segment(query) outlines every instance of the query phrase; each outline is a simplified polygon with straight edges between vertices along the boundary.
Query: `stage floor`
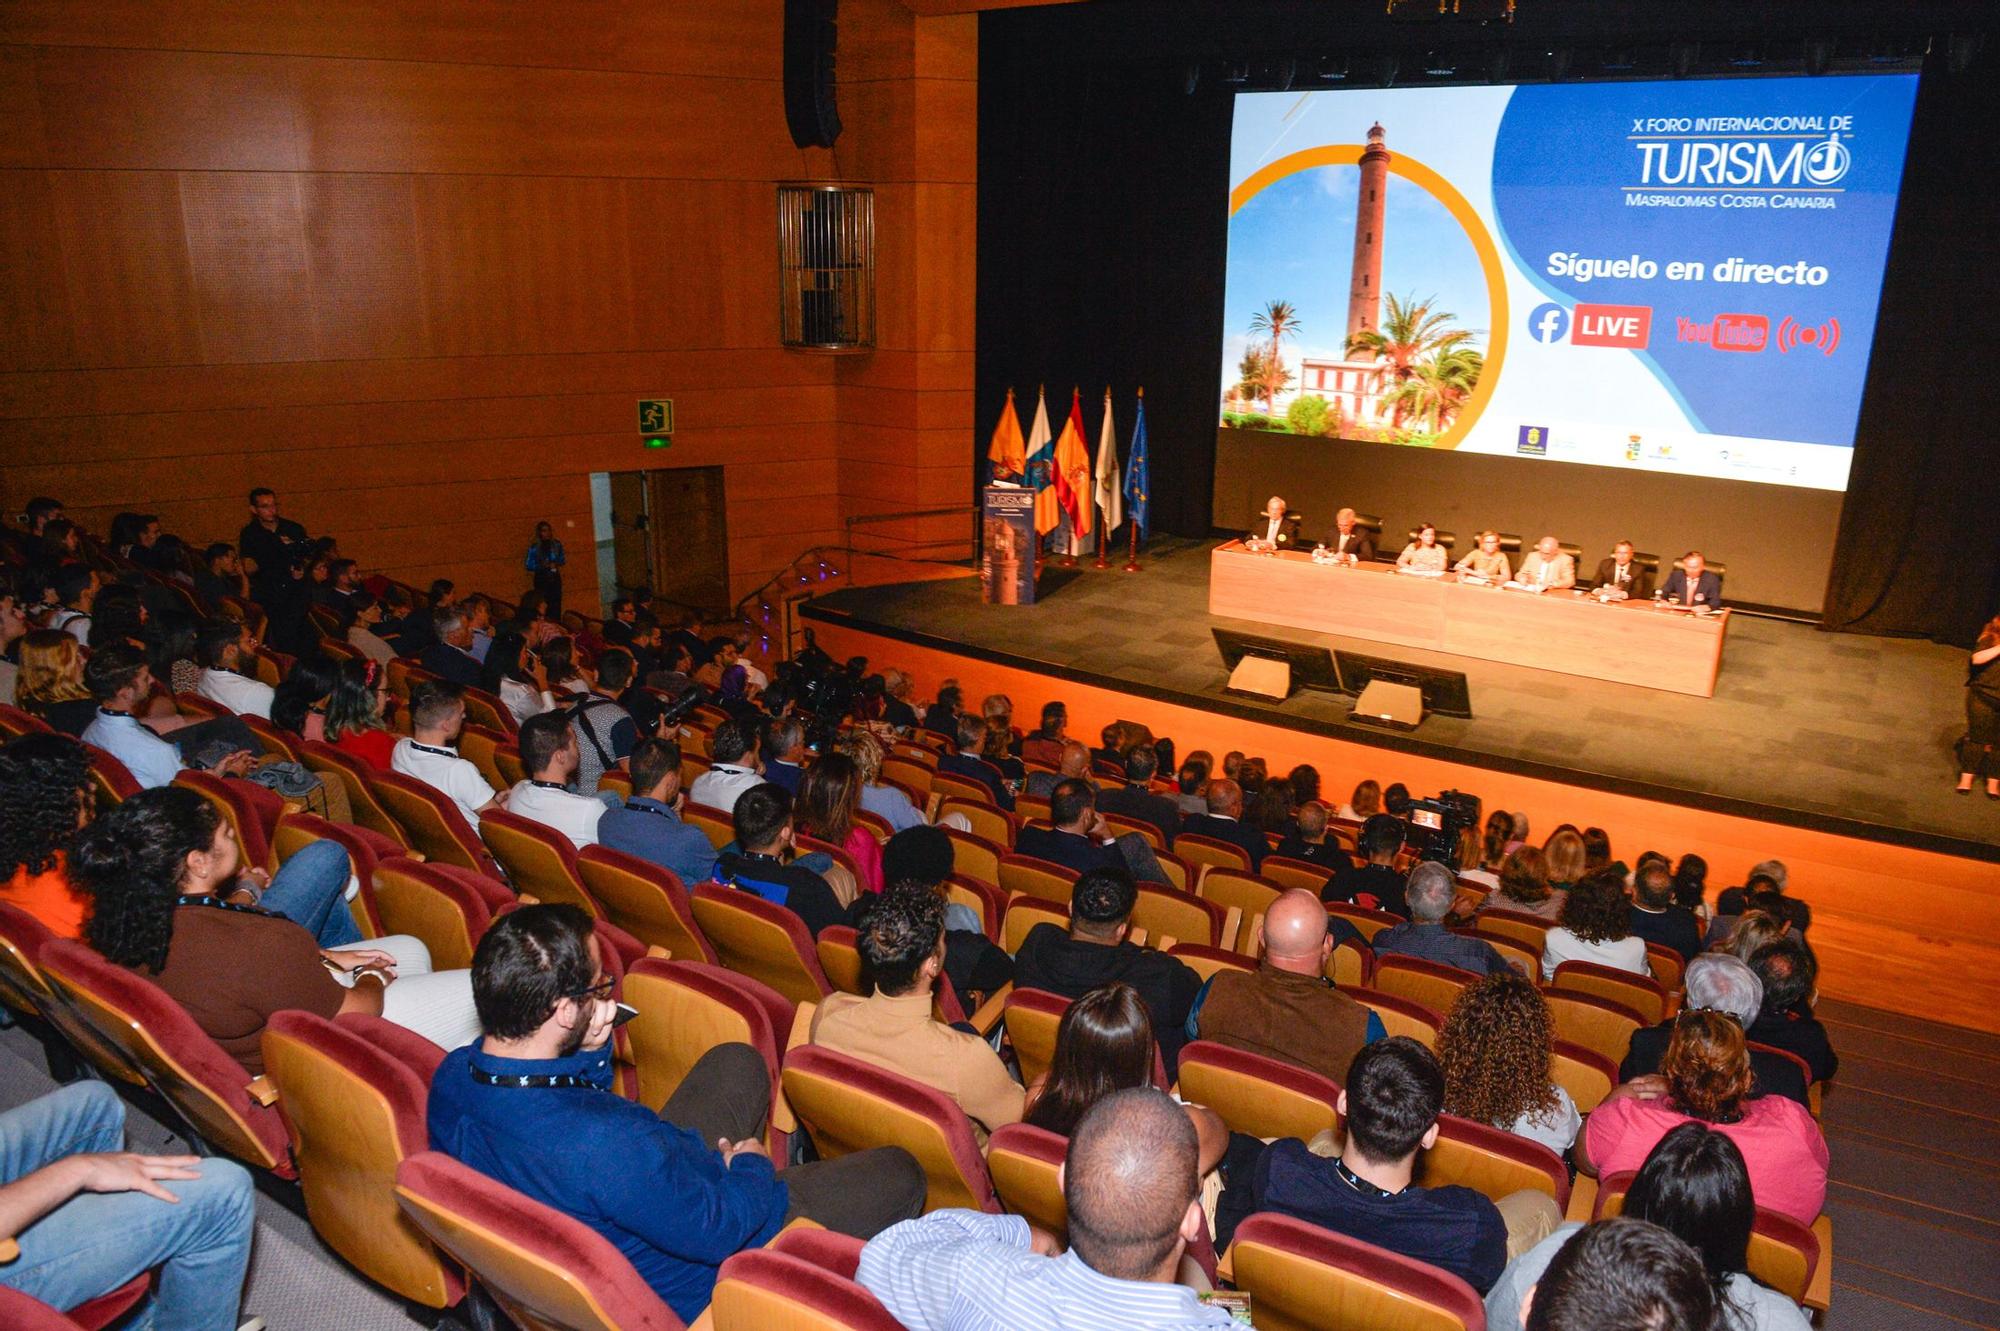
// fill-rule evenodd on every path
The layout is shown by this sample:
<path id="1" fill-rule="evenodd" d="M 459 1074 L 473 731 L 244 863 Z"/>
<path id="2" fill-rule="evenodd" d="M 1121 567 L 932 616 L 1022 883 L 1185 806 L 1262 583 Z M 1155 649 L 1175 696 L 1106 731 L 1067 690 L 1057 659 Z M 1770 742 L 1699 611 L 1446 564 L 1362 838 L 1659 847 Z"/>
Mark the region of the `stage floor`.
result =
<path id="1" fill-rule="evenodd" d="M 1216 542 L 1159 539 L 1138 574 L 1047 566 L 1035 607 L 985 606 L 975 577 L 844 590 L 820 597 L 803 608 L 806 616 L 846 620 L 886 635 L 1119 690 L 1317 733 L 1481 766 L 1949 853 L 2000 861 L 2000 801 L 1952 794 L 1952 741 L 1963 732 L 1963 652 L 1927 642 L 1823 633 L 1809 626 L 1737 615 L 1731 626 L 1715 697 L 1695 697 L 1208 615 L 1209 553 Z M 1209 631 L 1218 626 L 1462 671 L 1469 678 L 1472 719 L 1432 715 L 1415 732 L 1400 734 L 1346 723 L 1351 698 L 1307 691 L 1278 706 L 1223 694 L 1225 674 Z"/>

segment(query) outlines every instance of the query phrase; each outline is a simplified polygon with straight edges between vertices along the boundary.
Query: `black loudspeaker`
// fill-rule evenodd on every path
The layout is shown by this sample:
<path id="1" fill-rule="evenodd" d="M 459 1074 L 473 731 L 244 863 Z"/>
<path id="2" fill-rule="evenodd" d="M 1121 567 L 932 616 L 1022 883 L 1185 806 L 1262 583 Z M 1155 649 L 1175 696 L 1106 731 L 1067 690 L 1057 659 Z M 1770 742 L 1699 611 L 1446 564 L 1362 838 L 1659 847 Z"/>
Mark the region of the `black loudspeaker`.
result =
<path id="1" fill-rule="evenodd" d="M 786 0 L 784 40 L 784 95 L 787 124 L 792 139 L 799 148 L 832 147 L 842 128 L 836 104 L 835 75 L 838 0 Z"/>

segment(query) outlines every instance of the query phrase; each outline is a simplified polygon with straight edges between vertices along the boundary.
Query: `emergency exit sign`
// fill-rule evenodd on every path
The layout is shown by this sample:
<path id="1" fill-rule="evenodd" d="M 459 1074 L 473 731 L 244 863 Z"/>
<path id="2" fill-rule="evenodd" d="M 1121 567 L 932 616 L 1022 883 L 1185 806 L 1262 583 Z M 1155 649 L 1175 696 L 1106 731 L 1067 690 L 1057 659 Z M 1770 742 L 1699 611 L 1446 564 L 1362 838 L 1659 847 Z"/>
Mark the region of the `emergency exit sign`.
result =
<path id="1" fill-rule="evenodd" d="M 665 448 L 671 445 L 674 428 L 674 412 L 672 399 L 640 399 L 637 405 L 639 432 L 646 448 Z"/>

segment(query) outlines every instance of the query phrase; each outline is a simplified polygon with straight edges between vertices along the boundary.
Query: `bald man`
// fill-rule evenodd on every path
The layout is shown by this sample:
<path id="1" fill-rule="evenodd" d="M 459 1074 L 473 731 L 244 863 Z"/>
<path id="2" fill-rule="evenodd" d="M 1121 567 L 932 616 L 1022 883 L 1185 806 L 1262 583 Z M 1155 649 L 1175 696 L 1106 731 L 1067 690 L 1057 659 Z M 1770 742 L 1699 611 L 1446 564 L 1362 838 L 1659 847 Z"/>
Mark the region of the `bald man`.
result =
<path id="1" fill-rule="evenodd" d="M 1378 1015 L 1335 988 L 1323 971 L 1335 945 L 1324 906 L 1313 893 L 1298 888 L 1281 894 L 1266 913 L 1262 928 L 1263 956 L 1256 972 L 1218 971 L 1197 996 L 1188 1026 L 1197 1037 L 1283 1061 L 1343 1083 L 1350 1063 L 1361 1048 L 1387 1034 Z"/>
<path id="2" fill-rule="evenodd" d="M 1258 869 L 1271 846 L 1261 832 L 1241 822 L 1244 804 L 1242 788 L 1238 782 L 1226 777 L 1209 781 L 1205 797 L 1206 813 L 1188 816 L 1182 823 L 1181 835 L 1192 834 L 1216 839 L 1241 848 L 1248 855 L 1251 871 Z"/>
<path id="3" fill-rule="evenodd" d="M 1158 1089 L 1136 1088 L 1108 1095 L 1087 1113 L 1072 1136 L 1060 1177 L 1068 1214 L 1070 1253 L 1058 1258 L 1059 1242 L 1016 1216 L 989 1215 L 967 1210 L 943 1210 L 888 1228 L 863 1249 L 855 1276 L 910 1331 L 960 1331 L 998 1327 L 1029 1331 L 1108 1326 L 1153 1328 L 1164 1331 L 1233 1325 L 1226 1310 L 1202 1305 L 1194 1291 L 1175 1282 L 1181 1255 L 1206 1226 L 1198 1199 L 1197 1133 L 1180 1107 Z"/>
<path id="4" fill-rule="evenodd" d="M 1099 787 L 1091 775 L 1092 763 L 1089 747 L 1076 739 L 1065 739 L 1061 742 L 1058 773 L 1051 773 L 1037 770 L 1027 773 L 1023 794 L 1035 797 L 1048 798 L 1057 784 L 1066 779 L 1079 779 L 1085 781 L 1095 792 Z"/>
<path id="5" fill-rule="evenodd" d="M 1374 539 L 1371 532 L 1358 524 L 1356 511 L 1345 506 L 1338 511 L 1334 530 L 1325 541 L 1326 549 L 1346 564 L 1373 562 L 1375 555 Z"/>

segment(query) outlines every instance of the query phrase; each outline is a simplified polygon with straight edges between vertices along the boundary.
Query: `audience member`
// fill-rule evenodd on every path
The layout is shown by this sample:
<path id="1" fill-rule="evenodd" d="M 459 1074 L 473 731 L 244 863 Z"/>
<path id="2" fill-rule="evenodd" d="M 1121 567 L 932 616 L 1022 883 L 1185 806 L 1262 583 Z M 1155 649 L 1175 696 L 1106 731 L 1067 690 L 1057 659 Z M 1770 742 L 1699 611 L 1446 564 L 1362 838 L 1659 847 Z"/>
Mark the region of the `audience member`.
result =
<path id="1" fill-rule="evenodd" d="M 60 732 L 74 737 L 81 736 L 97 717 L 97 704 L 85 682 L 85 653 L 74 637 L 53 628 L 29 631 L 20 639 L 18 675 L 15 690 L 15 706 Z"/>
<path id="2" fill-rule="evenodd" d="M 1552 1258 L 1539 1283 L 1530 1289 L 1519 1310 L 1527 1331 L 1604 1331 L 1608 1328 L 1642 1328 L 1646 1331 L 1708 1331 L 1715 1326 L 1717 1311 L 1713 1290 L 1699 1254 L 1685 1242 L 1652 1223 L 1621 1217 L 1592 1223 Z"/>
<path id="3" fill-rule="evenodd" d="M 1426 861 L 1412 868 L 1405 888 L 1410 919 L 1379 932 L 1370 943 L 1377 955 L 1399 954 L 1447 965 L 1484 976 L 1511 967 L 1487 941 L 1449 932 L 1444 923 L 1456 902 L 1457 888 L 1453 872 L 1442 864 Z"/>
<path id="4" fill-rule="evenodd" d="M 225 901 L 220 894 L 239 880 L 240 852 L 232 828 L 211 803 L 193 790 L 173 786 L 134 794 L 91 824 L 78 838 L 71 864 L 74 880 L 92 901 L 83 937 L 108 960 L 140 972 L 183 1006 L 198 1025 L 254 1076 L 264 1071 L 259 1038 L 271 1014 L 296 1008 L 330 1018 L 343 1011 L 379 1015 L 448 1048 L 476 1032 L 467 972 L 430 972 L 430 955 L 421 940 L 402 935 L 371 939 L 366 946 L 324 951 L 306 926 L 253 905 Z"/>
<path id="5" fill-rule="evenodd" d="M 84 682 L 97 703 L 97 717 L 84 729 L 81 739 L 118 759 L 143 789 L 169 785 L 184 765 L 219 775 L 242 775 L 251 769 L 252 753 L 231 736 L 230 728 L 241 727 L 237 720 L 213 721 L 176 730 L 176 742 L 164 740 L 134 715 L 151 693 L 153 681 L 145 658 L 133 648 L 111 645 L 93 654 L 84 672 Z"/>
<path id="6" fill-rule="evenodd" d="M 1261 793 L 1246 815 L 1244 822 L 1262 833 L 1283 836 L 1293 828 L 1296 806 L 1288 780 L 1267 780 Z"/>
<path id="7" fill-rule="evenodd" d="M 808 756 L 804 724 L 794 716 L 773 716 L 765 727 L 760 740 L 759 749 L 764 756 L 763 775 L 766 780 L 785 789 L 796 798 Z"/>
<path id="8" fill-rule="evenodd" d="M 1409 790 L 1402 782 L 1391 784 L 1384 789 L 1382 799 L 1383 812 L 1399 819 L 1407 819 L 1412 799 Z"/>
<path id="9" fill-rule="evenodd" d="M 1373 779 L 1365 779 L 1357 784 L 1349 799 L 1335 812 L 1338 818 L 1351 822 L 1363 822 L 1381 811 L 1381 785 Z"/>
<path id="10" fill-rule="evenodd" d="M 340 678 L 339 663 L 332 656 L 316 651 L 297 660 L 273 692 L 269 719 L 276 730 L 300 740 L 325 741 L 327 709 Z"/>
<path id="11" fill-rule="evenodd" d="M 837 993 L 821 1001 L 811 1025 L 810 1041 L 885 1068 L 946 1093 L 964 1111 L 982 1145 L 992 1130 L 1021 1120 L 1025 1093 L 984 1038 L 932 1020 L 933 997 L 945 952 L 945 911 L 941 897 L 920 883 L 900 882 L 871 901 L 861 915 L 856 937 L 863 967 L 873 986 L 869 997 Z"/>
<path id="12" fill-rule="evenodd" d="M 1175 1282 L 1186 1246 L 1202 1232 L 1196 1130 L 1174 1100 L 1152 1088 L 1132 1088 L 1105 1096 L 1086 1114 L 1072 1136 L 1060 1176 L 1067 1214 L 1070 1250 L 1059 1257 L 1057 1240 L 1018 1217 L 946 1209 L 890 1228 L 863 1248 L 856 1277 L 908 1331 L 1064 1331 L 1077 1328 L 1148 1328 L 1159 1331 L 1235 1325 L 1227 1310 L 1202 1304 L 1193 1290 Z"/>
<path id="13" fill-rule="evenodd" d="M 375 631 L 382 625 L 385 618 L 385 609 L 380 599 L 366 591 L 357 591 L 351 598 L 352 621 L 346 628 L 346 641 L 367 659 L 384 668 L 395 655 L 395 648 Z"/>
<path id="14" fill-rule="evenodd" d="M 1210 766 L 1193 753 L 1176 770 L 1177 793 L 1175 799 L 1178 812 L 1185 818 L 1189 814 L 1203 815 L 1207 813 L 1206 791 Z"/>
<path id="15" fill-rule="evenodd" d="M 557 707 L 539 656 L 530 649 L 526 637 L 510 629 L 495 638 L 489 648 L 481 672 L 479 688 L 498 698 L 518 724 Z"/>
<path id="16" fill-rule="evenodd" d="M 1497 1282 L 1509 1257 L 1526 1251 L 1546 1237 L 1562 1219 L 1552 1196 L 1537 1190 L 1516 1191 L 1496 1203 L 1477 1191 L 1460 1186 L 1424 1187 L 1414 1183 L 1418 1154 L 1436 1143 L 1446 1080 L 1433 1054 L 1411 1038 L 1398 1036 L 1380 1041 L 1355 1055 L 1336 1105 L 1347 1126 L 1343 1150 L 1331 1159 L 1316 1154 L 1297 1139 L 1281 1139 L 1262 1155 L 1250 1179 L 1256 1209 L 1289 1215 L 1448 1271 L 1483 1295 Z"/>
<path id="17" fill-rule="evenodd" d="M 427 1116 L 432 1147 L 584 1223 L 605 1238 L 684 1322 L 693 1322 L 707 1306 L 721 1261 L 739 1250 L 761 1246 L 794 1217 L 863 1239 L 921 1211 L 925 1192 L 922 1170 L 901 1148 L 883 1148 L 776 1171 L 764 1140 L 771 1089 L 764 1061 L 745 1044 L 717 1044 L 695 1063 L 658 1114 L 613 1092 L 609 1045 L 616 1009 L 589 917 L 572 905 L 534 905 L 503 915 L 483 935 L 473 958 L 472 987 L 482 1037 L 449 1053 L 431 1080 Z"/>
<path id="18" fill-rule="evenodd" d="M 959 719 L 964 695 L 956 679 L 942 680 L 934 701 L 925 711 L 922 722 L 923 728 L 951 739 L 959 735 Z"/>
<path id="19" fill-rule="evenodd" d="M 619 808 L 604 810 L 597 825 L 598 842 L 607 849 L 629 854 L 672 871 L 686 885 L 709 880 L 718 857 L 706 834 L 680 819 L 681 754 L 677 742 L 652 738 L 639 741 L 630 758 L 632 793 Z"/>
<path id="20" fill-rule="evenodd" d="M 281 594 L 294 564 L 311 556 L 311 543 L 305 528 L 295 521 L 281 517 L 277 494 L 267 487 L 257 487 L 248 494 L 251 516 L 239 534 L 237 545 L 241 558 L 250 564 L 252 594 L 261 602 Z"/>
<path id="21" fill-rule="evenodd" d="M 910 701 L 913 690 L 913 683 L 904 671 L 892 669 L 884 672 L 884 687 L 883 722 L 901 734 L 907 734 L 918 726 L 919 718 Z"/>
<path id="22" fill-rule="evenodd" d="M 1585 876 L 1586 851 L 1583 837 L 1573 828 L 1566 825 L 1555 830 L 1547 839 L 1542 847 L 1550 886 L 1559 892 L 1569 890 Z"/>
<path id="23" fill-rule="evenodd" d="M 238 714 L 270 719 L 274 690 L 270 685 L 241 672 L 255 653 L 255 641 L 247 625 L 227 618 L 204 623 L 196 633 L 196 658 L 202 669 L 196 692 Z"/>
<path id="24" fill-rule="evenodd" d="M 894 834 L 883 849 L 883 871 L 886 884 L 915 883 L 937 894 L 944 903 L 946 925 L 944 971 L 967 1008 L 979 1001 L 974 995 L 989 996 L 1015 978 L 1015 960 L 985 934 L 982 912 L 951 896 L 954 854 L 951 839 L 940 829 L 923 825 Z"/>
<path id="25" fill-rule="evenodd" d="M 1799 1056 L 1805 1062 L 1815 1082 L 1831 1081 L 1838 1069 L 1838 1061 L 1824 1025 L 1811 1014 L 1817 979 L 1817 959 L 1803 940 L 1789 934 L 1760 945 L 1747 959 L 1763 985 L 1763 999 L 1754 1022 L 1745 1029 L 1747 1040 Z"/>
<path id="26" fill-rule="evenodd" d="M 1042 707 L 1040 726 L 1022 741 L 1021 755 L 1025 761 L 1037 763 L 1049 767 L 1058 767 L 1062 762 L 1067 716 L 1066 705 L 1059 701 L 1050 701 Z"/>
<path id="27" fill-rule="evenodd" d="M 1645 975 L 1651 974 L 1644 939 L 1631 932 L 1631 915 L 1622 877 L 1613 870 L 1588 876 L 1566 893 L 1558 924 L 1546 932 L 1542 962 L 1542 980 L 1552 980 L 1558 965 L 1568 961 L 1584 961 Z"/>
<path id="28" fill-rule="evenodd" d="M 1444 1111 L 1496 1127 L 1544 1145 L 1561 1156 L 1568 1152 L 1583 1122 L 1570 1094 L 1552 1078 L 1554 1023 L 1539 988 L 1510 969 L 1495 972 L 1461 990 L 1438 1036 L 1436 1052 L 1445 1077 Z"/>
<path id="29" fill-rule="evenodd" d="M 540 646 L 538 651 L 548 688 L 559 702 L 571 697 L 582 697 L 591 693 L 591 684 L 576 658 L 576 640 L 568 636 L 556 635 L 548 638 Z"/>
<path id="30" fill-rule="evenodd" d="M 1725 952 L 1699 954 L 1686 968 L 1684 979 L 1686 1008 L 1722 1012 L 1748 1031 L 1763 1002 L 1764 985 L 1747 963 Z M 1797 1065 L 1778 1053 L 1753 1048 L 1748 1051 L 1752 1075 L 1752 1095 L 1780 1095 L 1807 1104 L 1807 1082 Z M 1629 1082 L 1659 1072 L 1675 1028 L 1675 1019 L 1671 1018 L 1634 1032 L 1618 1073 L 1621 1082 Z"/>
<path id="31" fill-rule="evenodd" d="M 576 794 L 572 789 L 579 760 L 576 732 L 560 713 L 546 713 L 529 719 L 521 728 L 517 743 L 528 776 L 509 791 L 506 811 L 554 829 L 578 848 L 597 843 L 600 818 L 607 812 L 605 803 L 594 795 Z"/>
<path id="32" fill-rule="evenodd" d="M 1676 904 L 1691 911 L 1700 919 L 1707 919 L 1709 909 L 1704 897 L 1708 864 L 1700 855 L 1683 854 L 1674 871 L 1674 896 Z"/>
<path id="33" fill-rule="evenodd" d="M 373 770 L 391 770 L 395 746 L 400 737 L 388 728 L 385 712 L 395 701 L 388 688 L 386 670 L 371 661 L 348 660 L 340 663 L 333 688 L 326 704 L 323 732 L 326 742 L 359 759 Z"/>
<path id="34" fill-rule="evenodd" d="M 955 722 L 958 751 L 940 756 L 937 769 L 943 773 L 978 782 L 989 791 L 998 807 L 1006 811 L 1013 811 L 1016 802 L 1001 770 L 978 755 L 988 733 L 987 723 L 978 717 L 966 713 Z"/>
<path id="35" fill-rule="evenodd" d="M 80 645 L 87 645 L 93 621 L 91 612 L 99 589 L 98 575 L 85 564 L 66 564 L 57 570 L 50 582 L 60 608 L 49 618 L 47 628 L 68 634 Z"/>
<path id="36" fill-rule="evenodd" d="M 69 736 L 28 733 L 0 745 L 0 876 L 0 901 L 28 913 L 58 938 L 78 939 L 90 902 L 72 884 L 68 870 L 68 847 L 94 814 L 96 803 L 88 753 L 82 744 Z"/>
<path id="37" fill-rule="evenodd" d="M 1691 960 L 1702 950 L 1702 929 L 1693 912 L 1675 903 L 1674 877 L 1663 859 L 1644 865 L 1634 876 L 1629 925 L 1632 934 L 1647 943 L 1656 943 L 1679 953 L 1684 962 Z"/>
<path id="38" fill-rule="evenodd" d="M 858 890 L 872 895 L 883 889 L 881 844 L 867 827 L 859 822 L 862 786 L 859 769 L 853 759 L 838 751 L 826 754 L 806 770 L 793 810 L 797 832 L 845 851 L 855 867 Z"/>
<path id="39" fill-rule="evenodd" d="M 1126 866 L 1118 847 L 1108 840 L 1109 829 L 1097 812 L 1094 793 L 1083 780 L 1069 777 L 1056 786 L 1051 797 L 1050 828 L 1031 824 L 1021 829 L 1016 839 L 1015 853 L 1054 863 L 1080 874 L 1094 869 Z"/>
<path id="40" fill-rule="evenodd" d="M 1487 819 L 1479 843 L 1475 862 L 1461 865 L 1458 877 L 1487 888 L 1490 894 L 1501 886 L 1500 871 L 1506 859 L 1506 844 L 1511 838 L 1511 816 L 1504 811 L 1496 810 Z"/>
<path id="41" fill-rule="evenodd" d="M 1333 873 L 1351 866 L 1353 861 L 1346 851 L 1326 837 L 1328 813 L 1324 805 L 1314 802 L 1300 804 L 1295 814 L 1292 829 L 1283 837 L 1273 854 L 1309 863 L 1327 871 L 1330 882 Z"/>
<path id="42" fill-rule="evenodd" d="M 732 817 L 735 836 L 734 848 L 727 848 L 719 855 L 714 872 L 716 881 L 748 891 L 796 914 L 815 938 L 827 926 L 846 922 L 846 910 L 825 878 L 800 863 L 787 861 L 795 846 L 792 799 L 781 788 L 766 782 L 753 785 L 736 799 Z"/>
<path id="43" fill-rule="evenodd" d="M 150 1296 L 140 1313 L 123 1323 L 163 1331 L 220 1331 L 236 1326 L 255 1224 L 254 1188 L 246 1170 L 224 1159 L 126 1152 L 124 1101 L 102 1081 L 79 1081 L 0 1113 L 0 1233 L 17 1237 L 20 1253 L 0 1268 L 0 1284 L 58 1309 L 72 1309 L 157 1269 Z"/>
<path id="44" fill-rule="evenodd" d="M 1717 897 L 1716 910 L 1717 917 L 1740 915 L 1748 909 L 1764 908 L 1772 911 L 1802 935 L 1808 931 L 1811 921 L 1811 908 L 1804 900 L 1786 895 L 1788 873 L 1783 861 L 1772 859 L 1753 865 L 1743 887 L 1726 889 Z M 1762 892 L 1778 898 L 1776 903 L 1754 900 Z"/>
<path id="45" fill-rule="evenodd" d="M 1553 922 L 1560 916 L 1567 896 L 1554 892 L 1549 887 L 1546 861 L 1541 851 L 1533 846 L 1521 845 L 1508 852 L 1499 871 L 1499 886 L 1480 903 L 1479 910 L 1497 909 L 1529 914 Z"/>
<path id="46" fill-rule="evenodd" d="M 422 667 L 445 680 L 463 687 L 480 687 L 482 680 L 482 664 L 472 653 L 473 629 L 470 619 L 456 607 L 438 611 L 433 616 L 435 640 L 422 648 L 417 660 Z"/>
<path id="47" fill-rule="evenodd" d="M 1178 835 L 1197 835 L 1212 838 L 1241 848 L 1249 858 L 1251 872 L 1255 872 L 1270 849 L 1269 843 L 1262 834 L 1241 822 L 1244 805 L 1243 789 L 1235 780 L 1226 777 L 1208 780 L 1204 800 L 1205 811 L 1184 816 Z"/>
<path id="48" fill-rule="evenodd" d="M 1032 797 L 1048 798 L 1058 783 L 1068 780 L 1081 780 L 1096 792 L 1097 784 L 1091 774 L 1092 767 L 1089 749 L 1078 740 L 1063 740 L 1058 746 L 1057 771 L 1035 770 L 1026 773 L 1024 793 Z"/>
<path id="49" fill-rule="evenodd" d="M 596 675 L 589 688 L 567 711 L 568 724 L 578 743 L 579 758 L 573 781 L 577 789 L 587 794 L 595 791 L 603 774 L 619 767 L 631 752 L 639 736 L 633 717 L 616 699 L 634 680 L 634 658 L 628 650 L 613 647 L 599 654 Z"/>
<path id="50" fill-rule="evenodd" d="M 248 587 L 236 548 L 227 542 L 217 542 L 209 545 L 203 553 L 203 569 L 193 575 L 195 593 L 210 612 L 220 612 L 226 597 L 247 597 Z"/>
<path id="51" fill-rule="evenodd" d="M 1358 847 L 1366 862 L 1361 866 L 1345 866 L 1337 872 L 1321 893 L 1323 900 L 1369 905 L 1362 897 L 1371 897 L 1377 908 L 1408 919 L 1411 910 L 1406 898 L 1406 874 L 1393 866 L 1402 849 L 1407 828 L 1402 819 L 1386 813 L 1372 815 L 1363 825 L 1358 836 Z"/>
<path id="52" fill-rule="evenodd" d="M 759 737 L 755 726 L 746 721 L 730 720 L 719 724 L 710 738 L 711 766 L 694 780 L 687 793 L 692 802 L 727 813 L 733 810 L 738 799 L 744 792 L 764 783 L 759 752 Z"/>
<path id="53" fill-rule="evenodd" d="M 475 764 L 461 757 L 455 745 L 464 724 L 465 710 L 461 687 L 446 681 L 425 681 L 413 687 L 411 699 L 411 736 L 396 741 L 391 758 L 391 770 L 433 787 L 453 801 L 470 826 L 477 829 L 479 815 L 490 808 L 506 808 L 509 794 L 492 789 Z"/>
<path id="54" fill-rule="evenodd" d="M 1168 1074 L 1173 1075 L 1202 977 L 1172 955 L 1129 942 L 1130 916 L 1138 895 L 1134 878 L 1119 865 L 1081 873 L 1072 890 L 1069 929 L 1047 922 L 1032 929 L 1017 953 L 1015 983 L 1018 989 L 1041 989 L 1072 1000 L 1113 981 L 1130 984 L 1144 999 Z"/>
<path id="55" fill-rule="evenodd" d="M 1155 751 L 1150 745 L 1136 745 L 1122 757 L 1126 784 L 1100 791 L 1097 800 L 1098 811 L 1149 824 L 1158 830 L 1165 846 L 1170 849 L 1180 822 L 1180 815 L 1174 801 L 1151 791 L 1150 783 L 1157 770 L 1158 759 Z"/>
<path id="56" fill-rule="evenodd" d="M 1309 892 L 1294 888 L 1274 901 L 1263 918 L 1263 953 L 1255 972 L 1221 969 L 1198 991 L 1186 1024 L 1193 1036 L 1303 1067 L 1337 1083 L 1345 1079 L 1350 1064 L 1365 1045 L 1383 1038 L 1385 1030 L 1378 1015 L 1332 985 L 1323 970 L 1334 946 L 1323 904 Z"/>
<path id="57" fill-rule="evenodd" d="M 1703 1121 L 1736 1142 L 1745 1157 L 1757 1203 L 1810 1226 L 1823 1207 L 1829 1154 L 1822 1133 L 1805 1107 L 1780 1095 L 1751 1098 L 1753 1079 L 1743 1029 L 1725 1013 L 1688 1008 L 1678 1015 L 1660 1074 L 1623 1083 L 1593 1110 L 1577 1145 L 1578 1165 L 1603 1176 L 1639 1167 L 1660 1139 L 1675 1126 L 1688 1121 Z"/>
<path id="58" fill-rule="evenodd" d="M 977 756 L 997 770 L 1010 789 L 1025 789 L 1028 774 L 1024 763 L 1016 752 L 1018 746 L 1011 729 L 1005 721 L 987 715 L 984 719 L 984 730 L 976 750 Z"/>

